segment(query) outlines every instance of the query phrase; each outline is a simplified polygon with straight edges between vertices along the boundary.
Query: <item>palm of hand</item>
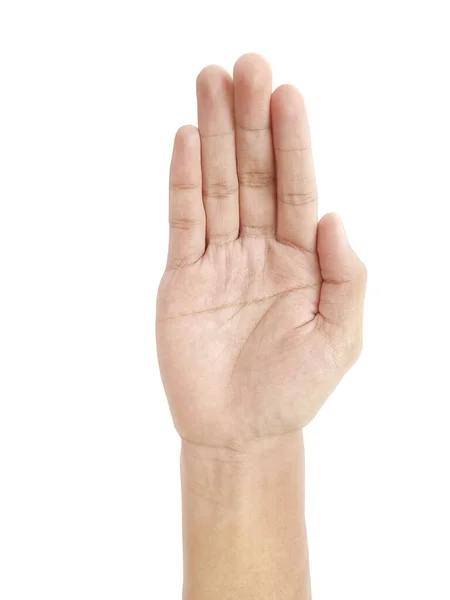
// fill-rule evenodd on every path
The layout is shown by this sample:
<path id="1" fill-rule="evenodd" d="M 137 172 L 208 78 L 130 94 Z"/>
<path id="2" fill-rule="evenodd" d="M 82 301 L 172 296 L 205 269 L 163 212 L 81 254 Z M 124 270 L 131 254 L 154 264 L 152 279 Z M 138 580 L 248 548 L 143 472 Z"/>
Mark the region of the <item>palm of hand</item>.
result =
<path id="1" fill-rule="evenodd" d="M 242 128 L 241 137 L 236 134 L 239 191 L 234 202 L 232 180 L 226 183 L 224 173 L 208 155 L 208 141 L 216 144 L 222 136 L 208 133 L 207 129 L 211 122 L 211 77 L 216 81 L 219 73 L 225 87 L 230 84 L 225 75 L 211 68 L 205 71 L 207 98 L 199 94 L 200 134 L 205 128 L 201 159 L 203 187 L 214 191 L 200 204 L 198 200 L 200 161 L 195 165 L 195 140 L 198 136 L 193 128 L 183 128 L 177 136 L 172 164 L 171 237 L 168 266 L 161 283 L 158 298 L 157 333 L 161 371 L 176 427 L 183 438 L 200 444 L 239 447 L 256 439 L 283 434 L 304 426 L 315 414 L 356 356 L 360 343 L 360 313 L 364 286 L 358 284 L 363 267 L 339 232 L 337 220 L 332 215 L 323 220 L 322 237 L 316 245 L 315 200 L 310 173 L 298 172 L 292 188 L 287 176 L 284 182 L 270 174 L 273 157 L 258 157 L 258 169 L 245 163 L 255 162 L 249 138 L 271 128 Z M 241 59 L 241 74 L 235 74 L 235 112 L 254 81 L 255 70 L 266 70 L 266 89 L 270 82 L 267 66 L 260 58 L 250 55 Z M 292 155 L 310 170 L 310 161 L 304 159 L 305 115 L 294 102 L 300 124 L 297 141 L 301 157 Z M 304 230 L 283 220 L 298 217 Z M 275 210 L 277 196 L 287 199 L 282 209 Z M 260 219 L 263 223 L 246 223 L 246 213 Z M 283 124 L 272 135 L 283 141 Z M 224 148 L 219 148 L 226 163 L 227 139 Z M 246 151 L 239 154 L 239 138 Z M 217 202 L 225 203 L 218 216 Z M 277 160 L 278 172 L 283 166 L 283 160 Z M 227 117 L 216 113 L 216 122 Z M 253 109 L 247 99 L 247 115 Z M 348 317 L 356 312 L 356 323 Z"/>

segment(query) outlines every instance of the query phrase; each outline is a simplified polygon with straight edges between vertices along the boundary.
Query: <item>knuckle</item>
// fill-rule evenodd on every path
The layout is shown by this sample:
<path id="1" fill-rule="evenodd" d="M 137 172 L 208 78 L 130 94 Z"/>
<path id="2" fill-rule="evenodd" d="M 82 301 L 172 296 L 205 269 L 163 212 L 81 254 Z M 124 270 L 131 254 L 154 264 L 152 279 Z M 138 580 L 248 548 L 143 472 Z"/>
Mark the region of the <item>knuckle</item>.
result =
<path id="1" fill-rule="evenodd" d="M 360 276 L 363 281 L 366 282 L 368 277 L 368 270 L 366 265 L 360 260 L 359 259 L 360 272 Z"/>
<path id="2" fill-rule="evenodd" d="M 350 356 L 353 362 L 357 362 L 356 361 L 360 356 L 362 352 L 363 346 L 363 339 L 361 335 L 360 334 L 351 346 L 350 352 Z"/>
<path id="3" fill-rule="evenodd" d="M 363 344 L 362 332 L 358 331 L 347 332 L 343 327 L 339 327 L 333 334 L 329 336 L 329 341 L 331 346 L 332 358 L 333 364 L 340 369 L 348 370 L 357 360 L 362 352 Z"/>
<path id="4" fill-rule="evenodd" d="M 361 354 L 363 346 L 363 340 L 362 336 L 359 332 L 354 334 L 345 336 L 345 345 L 344 343 L 346 361 L 349 367 L 353 365 L 358 359 Z"/>
<path id="5" fill-rule="evenodd" d="M 351 265 L 351 279 L 355 281 L 359 280 L 362 281 L 366 281 L 368 274 L 368 270 L 364 262 L 358 257 L 353 250 L 353 257 Z"/>

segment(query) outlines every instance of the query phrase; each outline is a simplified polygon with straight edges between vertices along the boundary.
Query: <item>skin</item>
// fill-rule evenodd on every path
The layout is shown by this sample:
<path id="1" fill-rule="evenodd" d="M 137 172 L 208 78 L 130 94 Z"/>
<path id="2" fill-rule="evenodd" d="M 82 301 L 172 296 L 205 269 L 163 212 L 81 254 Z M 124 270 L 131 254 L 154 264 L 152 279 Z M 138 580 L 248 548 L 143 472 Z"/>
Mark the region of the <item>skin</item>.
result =
<path id="1" fill-rule="evenodd" d="M 349 244 L 339 217 L 328 213 L 318 222 L 317 191 L 305 105 L 299 90 L 287 84 L 272 92 L 271 69 L 260 55 L 246 54 L 236 62 L 232 76 L 219 66 L 207 66 L 197 78 L 198 127 L 184 126 L 176 134 L 170 173 L 170 237 L 167 266 L 159 290 L 157 308 L 157 342 L 161 374 L 176 428 L 182 439 L 182 475 L 185 547 L 185 599 L 253 597 L 309 598 L 306 543 L 303 516 L 303 449 L 301 433 L 360 353 L 362 341 L 362 319 L 367 270 Z M 267 556 L 284 578 L 279 579 L 266 570 Z M 249 564 L 236 561 L 236 556 L 250 556 L 253 575 L 249 577 Z M 201 529 L 217 532 L 202 539 Z M 271 519 L 278 524 L 278 534 L 270 526 Z"/>

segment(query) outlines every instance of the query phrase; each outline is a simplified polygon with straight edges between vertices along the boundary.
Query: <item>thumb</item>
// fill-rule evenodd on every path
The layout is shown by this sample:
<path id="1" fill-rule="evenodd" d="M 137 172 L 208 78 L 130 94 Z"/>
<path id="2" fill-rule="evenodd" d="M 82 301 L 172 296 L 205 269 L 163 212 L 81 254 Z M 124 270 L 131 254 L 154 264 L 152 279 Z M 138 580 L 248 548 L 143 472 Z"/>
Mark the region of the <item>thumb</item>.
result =
<path id="1" fill-rule="evenodd" d="M 362 322 L 367 273 L 365 266 L 350 246 L 341 220 L 338 215 L 330 213 L 324 216 L 318 224 L 318 234 L 317 247 L 322 277 L 323 280 L 319 304 L 319 312 L 325 321 L 345 331 L 350 337 L 350 342 L 360 344 L 362 339 Z"/>

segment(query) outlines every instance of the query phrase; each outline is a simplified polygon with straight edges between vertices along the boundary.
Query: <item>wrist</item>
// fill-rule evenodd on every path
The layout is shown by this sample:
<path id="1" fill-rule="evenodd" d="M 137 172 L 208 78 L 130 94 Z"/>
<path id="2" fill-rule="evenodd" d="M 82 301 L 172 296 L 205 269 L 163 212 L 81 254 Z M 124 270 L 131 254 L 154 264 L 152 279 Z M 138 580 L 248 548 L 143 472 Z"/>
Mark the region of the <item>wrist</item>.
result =
<path id="1" fill-rule="evenodd" d="M 264 597 L 277 597 L 280 589 L 286 589 L 286 598 L 310 599 L 308 564 L 307 540 L 304 516 L 304 464 L 302 431 L 276 438 L 271 438 L 240 451 L 202 446 L 183 441 L 181 456 L 183 515 L 184 575 L 184 599 L 207 600 L 218 597 L 226 600 L 239 597 L 252 597 L 255 589 L 264 590 Z"/>
<path id="2" fill-rule="evenodd" d="M 296 454 L 303 449 L 303 433 L 301 429 L 286 434 L 254 440 L 243 445 L 232 447 L 216 446 L 199 444 L 183 438 L 181 440 L 181 452 L 182 458 L 191 461 L 199 461 L 206 464 L 214 465 L 218 463 L 223 464 L 248 466 L 252 465 L 256 467 L 258 464 L 282 460 L 288 454 Z"/>
<path id="3" fill-rule="evenodd" d="M 246 500 L 254 504 L 265 499 L 269 490 L 280 490 L 288 485 L 298 489 L 298 493 L 291 496 L 296 509 L 303 512 L 304 452 L 302 429 L 282 436 L 263 439 L 246 446 L 245 450 L 199 445 L 186 440 L 182 440 L 181 457 L 181 478 L 183 495 L 195 495 L 201 503 L 210 500 L 219 503 L 244 504 Z"/>

